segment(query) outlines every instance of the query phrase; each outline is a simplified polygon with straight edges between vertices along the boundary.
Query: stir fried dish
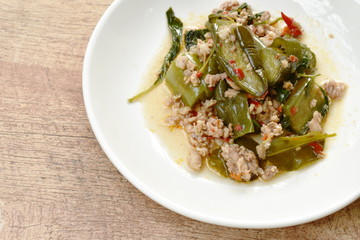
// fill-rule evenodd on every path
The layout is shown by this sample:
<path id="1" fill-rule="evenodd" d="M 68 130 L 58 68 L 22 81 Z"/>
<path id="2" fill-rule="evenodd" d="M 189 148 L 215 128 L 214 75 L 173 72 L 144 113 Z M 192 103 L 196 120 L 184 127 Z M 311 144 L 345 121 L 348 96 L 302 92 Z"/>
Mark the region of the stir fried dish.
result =
<path id="1" fill-rule="evenodd" d="M 312 50 L 301 41 L 304 29 L 291 17 L 282 12 L 280 16 L 272 17 L 269 11 L 254 12 L 248 4 L 235 1 L 226 1 L 210 13 L 202 28 L 188 29 L 175 15 L 171 7 L 166 14 L 172 38 L 172 46 L 165 58 L 155 83 L 149 88 L 129 100 L 134 102 L 163 82 L 173 94 L 165 102 L 165 107 L 171 109 L 171 114 L 165 118 L 165 124 L 177 131 L 183 131 L 187 134 L 189 149 L 187 164 L 193 170 L 198 171 L 206 166 L 219 175 L 241 182 L 247 182 L 255 179 L 268 180 L 280 172 L 297 170 L 302 166 L 325 156 L 324 150 L 325 140 L 336 135 L 323 132 L 323 124 L 332 102 L 341 98 L 346 87 L 344 83 L 332 80 L 319 83 L 315 80 L 319 74 L 316 68 L 318 59 Z"/>

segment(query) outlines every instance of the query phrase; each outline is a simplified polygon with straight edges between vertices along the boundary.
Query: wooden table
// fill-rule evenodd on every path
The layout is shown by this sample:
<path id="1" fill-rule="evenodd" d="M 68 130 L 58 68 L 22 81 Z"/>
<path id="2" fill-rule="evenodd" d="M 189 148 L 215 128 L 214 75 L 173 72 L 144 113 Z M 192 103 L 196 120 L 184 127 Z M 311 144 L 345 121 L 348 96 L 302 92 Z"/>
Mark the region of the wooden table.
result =
<path id="1" fill-rule="evenodd" d="M 268 239 L 354 239 L 360 236 L 360 199 L 333 215 L 314 222 L 289 228 L 264 230 L 232 229 L 198 222 L 179 215 L 166 209 L 149 199 L 130 184 L 115 168 L 102 151 L 94 136 L 86 116 L 81 90 L 83 56 L 90 36 L 97 22 L 112 0 L 59 0 L 55 1 L 43 0 L 0 0 L 0 157 L 0 239 L 172 239 Z"/>

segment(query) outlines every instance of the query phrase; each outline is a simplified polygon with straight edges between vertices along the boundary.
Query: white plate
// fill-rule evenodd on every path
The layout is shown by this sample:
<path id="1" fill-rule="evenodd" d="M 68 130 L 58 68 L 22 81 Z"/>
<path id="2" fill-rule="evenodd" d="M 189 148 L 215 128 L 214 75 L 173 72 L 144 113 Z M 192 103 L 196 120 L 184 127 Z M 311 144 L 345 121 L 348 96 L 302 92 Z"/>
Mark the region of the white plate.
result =
<path id="1" fill-rule="evenodd" d="M 168 158 L 161 146 L 145 127 L 140 104 L 128 104 L 126 100 L 138 90 L 142 77 L 150 62 L 168 34 L 165 12 L 171 5 L 177 16 L 183 19 L 189 18 L 189 13 L 206 15 L 212 8 L 216 7 L 223 1 L 207 0 L 196 1 L 190 0 L 148 0 L 119 0 L 112 4 L 98 23 L 88 45 L 84 62 L 83 77 L 83 88 L 85 104 L 90 122 L 98 141 L 109 158 L 121 173 L 142 192 L 160 204 L 180 214 L 202 221 L 231 227 L 260 228 L 282 227 L 303 223 L 317 219 L 337 211 L 358 198 L 360 194 L 360 160 L 358 152 L 360 148 L 359 136 L 360 124 L 359 104 L 360 76 L 358 69 L 360 52 L 359 22 L 356 17 L 360 9 L 360 1 L 301 0 L 285 1 L 276 0 L 260 1 L 248 1 L 254 9 L 269 10 L 277 15 L 281 10 L 301 22 L 305 30 L 319 39 L 333 58 L 340 71 L 341 80 L 346 82 L 349 86 L 341 114 L 342 120 L 336 131 L 339 135 L 328 143 L 328 157 L 307 168 L 286 174 L 268 183 L 258 181 L 250 184 L 238 184 L 218 182 L 189 173 L 172 160 Z M 329 33 L 333 34 L 335 38 L 328 38 Z"/>

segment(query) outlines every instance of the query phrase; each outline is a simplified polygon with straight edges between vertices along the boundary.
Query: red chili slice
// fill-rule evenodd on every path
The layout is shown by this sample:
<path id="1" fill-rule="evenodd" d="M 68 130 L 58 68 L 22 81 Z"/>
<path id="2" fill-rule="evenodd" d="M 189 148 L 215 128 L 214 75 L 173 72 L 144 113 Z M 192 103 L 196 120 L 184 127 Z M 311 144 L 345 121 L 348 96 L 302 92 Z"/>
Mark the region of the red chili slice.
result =
<path id="1" fill-rule="evenodd" d="M 242 131 L 243 129 L 243 127 L 239 124 L 238 124 L 234 126 L 234 130 L 237 131 Z"/>
<path id="2" fill-rule="evenodd" d="M 297 107 L 293 106 L 290 110 L 291 115 L 294 116 L 297 112 L 298 111 Z"/>
<path id="3" fill-rule="evenodd" d="M 266 133 L 262 138 L 262 142 L 263 141 L 267 140 L 268 136 Z"/>
<path id="4" fill-rule="evenodd" d="M 229 60 L 230 65 L 231 64 L 235 64 L 237 62 L 234 60 Z"/>
<path id="5" fill-rule="evenodd" d="M 248 93 L 247 94 L 247 98 L 254 98 L 254 96 Z"/>
<path id="6" fill-rule="evenodd" d="M 196 78 L 200 78 L 203 74 L 202 72 L 198 71 L 196 75 L 198 77 Z"/>
<path id="7" fill-rule="evenodd" d="M 230 137 L 225 138 L 223 137 L 220 138 L 226 142 L 229 142 L 230 141 Z"/>
<path id="8" fill-rule="evenodd" d="M 291 35 L 291 32 L 288 26 L 285 26 L 283 29 L 283 31 L 281 35 L 282 37 L 288 34 Z"/>
<path id="9" fill-rule="evenodd" d="M 308 144 L 309 146 L 313 148 L 313 151 L 317 154 L 322 154 L 324 149 L 322 145 L 315 141 L 316 142 L 312 142 Z"/>
<path id="10" fill-rule="evenodd" d="M 289 26 L 292 26 L 293 22 L 293 19 L 289 17 L 282 12 L 281 13 L 282 19 L 283 19 L 285 23 Z"/>
<path id="11" fill-rule="evenodd" d="M 300 36 L 302 33 L 300 26 L 294 21 L 294 19 L 287 16 L 282 12 L 281 11 L 282 18 L 286 24 L 288 28 L 285 27 L 284 30 L 285 35 L 287 33 L 288 33 L 292 35 L 294 37 Z"/>
<path id="12" fill-rule="evenodd" d="M 189 114 L 193 116 L 197 116 L 198 112 L 194 110 L 191 110 L 190 109 Z"/>
<path id="13" fill-rule="evenodd" d="M 265 99 L 266 95 L 267 97 L 268 92 L 267 90 L 264 94 L 259 97 L 259 99 Z"/>
<path id="14" fill-rule="evenodd" d="M 249 98 L 251 99 L 248 99 L 248 103 L 250 104 L 254 104 L 257 108 L 258 107 L 261 105 L 260 102 L 256 101 L 258 100 L 253 99 Z"/>
<path id="15" fill-rule="evenodd" d="M 299 61 L 297 57 L 293 55 L 290 55 L 288 58 L 289 61 L 292 62 L 298 62 Z"/>
<path id="16" fill-rule="evenodd" d="M 238 68 L 235 68 L 234 71 L 237 75 L 240 80 L 242 80 L 244 77 L 244 71 L 243 73 L 242 69 Z"/>

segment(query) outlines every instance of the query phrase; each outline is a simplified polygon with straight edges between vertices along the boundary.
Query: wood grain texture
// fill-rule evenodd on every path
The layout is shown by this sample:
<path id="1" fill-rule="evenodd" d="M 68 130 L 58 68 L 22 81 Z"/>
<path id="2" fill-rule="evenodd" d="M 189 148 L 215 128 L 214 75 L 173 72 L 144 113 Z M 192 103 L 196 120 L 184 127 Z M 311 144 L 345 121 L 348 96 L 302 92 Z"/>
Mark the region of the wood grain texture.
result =
<path id="1" fill-rule="evenodd" d="M 332 215 L 314 222 L 289 228 L 262 230 L 234 229 L 216 226 L 195 221 L 171 212 L 151 200 L 137 190 L 117 171 L 104 154 L 95 139 L 87 119 L 82 97 L 81 78 L 83 56 L 90 36 L 95 25 L 112 0 L 62 0 L 52 1 L 46 0 L 12 1 L 0 0 L 0 171 L 0 239 L 221 239 L 353 239 L 360 238 L 360 200 Z"/>

